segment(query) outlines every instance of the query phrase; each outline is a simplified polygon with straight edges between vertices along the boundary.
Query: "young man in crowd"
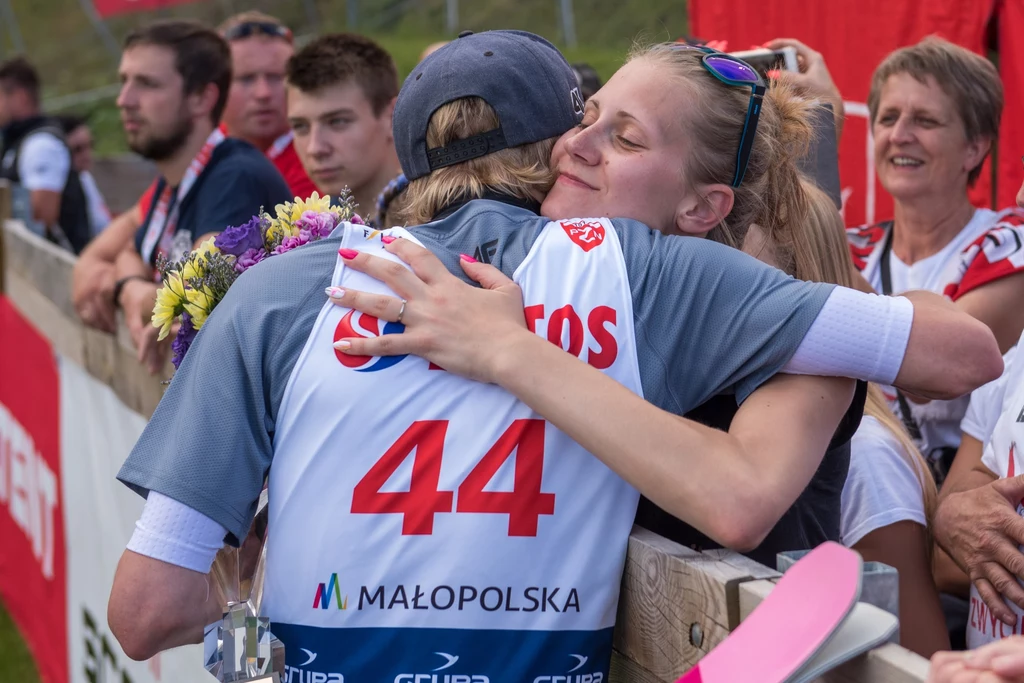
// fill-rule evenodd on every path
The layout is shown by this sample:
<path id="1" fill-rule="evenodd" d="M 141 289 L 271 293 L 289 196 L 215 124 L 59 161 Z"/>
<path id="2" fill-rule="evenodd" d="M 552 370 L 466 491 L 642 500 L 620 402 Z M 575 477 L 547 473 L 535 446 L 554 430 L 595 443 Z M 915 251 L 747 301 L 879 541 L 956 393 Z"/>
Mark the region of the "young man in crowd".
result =
<path id="1" fill-rule="evenodd" d="M 282 175 L 294 196 L 308 198 L 317 188 L 305 171 L 295 149 L 292 132 L 289 128 L 286 107 L 285 72 L 287 63 L 294 53 L 292 31 L 276 18 L 256 10 L 232 16 L 218 28 L 230 47 L 233 73 L 230 91 L 222 122 L 229 136 L 244 140 L 263 151 Z"/>
<path id="2" fill-rule="evenodd" d="M 244 140 L 263 152 L 284 178 L 292 196 L 309 197 L 317 188 L 306 173 L 297 155 L 288 124 L 285 101 L 285 65 L 294 52 L 292 31 L 276 18 L 259 12 L 247 12 L 230 17 L 218 28 L 231 50 L 232 79 L 222 117 L 222 127 L 228 136 Z M 100 238 L 95 240 L 76 263 L 73 284 L 73 299 L 79 316 L 88 325 L 110 332 L 115 330 L 115 305 L 112 296 L 115 281 L 114 262 L 119 252 L 128 245 L 150 210 L 158 181 L 154 182 L 134 206 L 116 218 Z"/>
<path id="3" fill-rule="evenodd" d="M 199 24 L 187 21 L 155 22 L 128 35 L 120 66 L 121 90 L 118 100 L 129 148 L 155 163 L 160 174 L 152 202 L 132 243 L 116 256 L 113 302 L 122 308 L 141 362 L 154 374 L 161 368 L 164 354 L 156 339 L 156 330 L 149 323 L 156 297 L 155 265 L 159 257 L 177 260 L 208 235 L 248 221 L 261 207 L 272 207 L 293 197 L 279 174 L 267 159 L 249 143 L 227 137 L 218 125 L 226 103 L 231 77 L 230 49 L 222 37 Z"/>
<path id="4" fill-rule="evenodd" d="M 392 129 L 392 116 L 399 85 L 395 63 L 385 50 L 369 39 L 354 34 L 329 34 L 314 40 L 289 60 L 287 68 L 288 120 L 294 133 L 296 150 L 309 176 L 327 194 L 336 195 L 346 188 L 350 190 L 361 214 L 368 217 L 374 213 L 377 195 L 402 171 L 395 150 Z"/>
<path id="5" fill-rule="evenodd" d="M 76 253 L 80 253 L 91 237 L 86 200 L 78 175 L 71 166 L 71 156 L 60 124 L 40 113 L 40 79 L 34 67 L 23 57 L 16 57 L 0 65 L 0 177 L 20 186 L 27 194 L 26 210 L 20 217 L 40 224 L 50 240 Z"/>

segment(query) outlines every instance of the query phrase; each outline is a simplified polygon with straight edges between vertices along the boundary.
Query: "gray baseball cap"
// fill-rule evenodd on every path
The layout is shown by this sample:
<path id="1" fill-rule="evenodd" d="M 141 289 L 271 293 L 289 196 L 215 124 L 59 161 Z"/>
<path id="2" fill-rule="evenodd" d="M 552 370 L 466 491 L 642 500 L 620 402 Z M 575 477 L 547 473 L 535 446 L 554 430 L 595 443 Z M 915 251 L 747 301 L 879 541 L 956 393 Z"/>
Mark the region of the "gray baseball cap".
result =
<path id="1" fill-rule="evenodd" d="M 459 163 L 503 149 L 540 141 L 561 135 L 582 120 L 584 104 L 574 70 L 551 43 L 537 35 L 521 31 L 497 30 L 478 33 L 464 32 L 455 40 L 430 55 L 410 73 L 398 95 L 393 118 L 393 129 L 396 151 L 406 177 L 411 180 L 424 176 L 439 168 Z M 466 139 L 454 141 L 443 148 L 427 149 L 426 135 L 431 115 L 444 104 L 466 97 L 480 97 L 497 112 L 500 127 Z"/>

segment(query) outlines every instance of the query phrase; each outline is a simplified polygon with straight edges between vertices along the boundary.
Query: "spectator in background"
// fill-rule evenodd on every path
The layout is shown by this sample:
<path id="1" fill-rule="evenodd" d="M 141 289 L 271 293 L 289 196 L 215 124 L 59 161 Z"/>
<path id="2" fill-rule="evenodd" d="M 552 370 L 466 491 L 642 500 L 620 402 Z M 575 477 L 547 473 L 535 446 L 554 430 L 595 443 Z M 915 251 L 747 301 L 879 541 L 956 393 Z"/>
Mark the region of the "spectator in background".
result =
<path id="1" fill-rule="evenodd" d="M 247 12 L 228 19 L 219 29 L 228 41 L 231 52 L 233 76 L 223 116 L 225 133 L 246 141 L 264 152 L 285 179 L 292 196 L 308 197 L 317 189 L 304 170 L 295 150 L 285 111 L 284 71 L 286 62 L 293 52 L 291 31 L 276 18 L 257 12 Z M 72 296 L 76 310 L 85 324 L 110 332 L 115 328 L 115 305 L 111 296 L 115 282 L 114 262 L 121 250 L 128 246 L 152 207 L 156 194 L 158 178 L 132 208 L 117 217 L 109 229 L 83 252 L 74 269 Z"/>
<path id="2" fill-rule="evenodd" d="M 389 182 L 402 172 L 395 150 L 392 129 L 392 114 L 399 87 L 396 68 L 390 54 L 370 39 L 352 34 L 329 34 L 312 41 L 289 60 L 287 68 L 288 118 L 295 137 L 295 148 L 309 176 L 326 193 L 336 196 L 348 187 L 362 215 L 370 217 L 375 210 L 378 196 Z"/>
<path id="3" fill-rule="evenodd" d="M 92 236 L 98 235 L 111 222 L 111 214 L 91 172 L 93 161 L 93 138 L 89 127 L 85 119 L 79 116 L 69 115 L 58 117 L 70 151 L 72 168 L 79 174 L 79 179 L 86 198 Z"/>
<path id="4" fill-rule="evenodd" d="M 282 175 L 294 196 L 308 198 L 317 188 L 306 173 L 294 148 L 293 133 L 289 128 L 286 107 L 285 73 L 287 61 L 294 53 L 292 31 L 276 18 L 258 11 L 250 11 L 233 16 L 220 25 L 219 31 L 231 47 L 232 81 L 223 119 L 228 135 L 245 140 L 265 153 Z"/>
<path id="5" fill-rule="evenodd" d="M 902 425 L 890 409 L 879 387 L 872 384 L 868 388 L 863 417 L 851 443 L 850 468 L 841 494 L 841 542 L 858 551 L 866 561 L 881 562 L 898 569 L 899 588 L 900 644 L 925 657 L 950 647 L 938 595 L 931 571 L 932 540 L 929 529 L 937 498 L 936 485 L 927 464 Z M 855 273 L 846 247 L 843 221 L 831 198 L 816 188 L 808 187 L 809 218 L 803 227 L 795 231 L 795 277 L 854 288 Z"/>
<path id="6" fill-rule="evenodd" d="M 915 45 L 892 52 L 874 72 L 868 102 L 876 168 L 881 185 L 895 198 L 895 220 L 848 230 L 848 239 L 855 262 L 871 286 L 884 294 L 924 289 L 944 294 L 992 329 L 1003 352 L 1016 342 L 1024 326 L 1024 307 L 1018 305 L 1024 293 L 1024 268 L 1021 261 L 1024 214 L 1014 208 L 999 212 L 972 207 L 968 195 L 997 136 L 1004 94 L 996 68 L 985 58 L 934 36 Z M 950 401 L 920 402 L 893 390 L 899 415 L 932 466 L 941 485 L 959 443 L 961 422 L 969 400 L 967 396 Z"/>
<path id="7" fill-rule="evenodd" d="M 76 253 L 80 253 L 91 237 L 86 200 L 78 175 L 71 167 L 71 157 L 60 124 L 40 113 L 40 79 L 34 67 L 24 57 L 16 57 L 0 64 L 0 135 L 4 139 L 0 148 L 0 177 L 22 187 L 28 194 L 23 219 L 41 224 L 48 239 Z"/>
<path id="8" fill-rule="evenodd" d="M 157 291 L 154 265 L 159 257 L 178 260 L 206 237 L 227 227 L 246 223 L 262 207 L 272 207 L 293 197 L 274 166 L 249 143 L 226 137 L 218 124 L 226 103 L 231 76 L 230 52 L 227 43 L 216 33 L 192 21 L 162 21 L 135 30 L 126 37 L 120 68 L 122 87 L 118 101 L 129 146 L 134 151 L 155 162 L 161 176 L 157 184 L 153 201 L 133 242 L 116 256 L 116 281 L 113 293 L 114 302 L 122 308 L 140 359 L 153 374 L 163 366 L 164 347 L 156 342 L 157 330 L 149 324 Z"/>

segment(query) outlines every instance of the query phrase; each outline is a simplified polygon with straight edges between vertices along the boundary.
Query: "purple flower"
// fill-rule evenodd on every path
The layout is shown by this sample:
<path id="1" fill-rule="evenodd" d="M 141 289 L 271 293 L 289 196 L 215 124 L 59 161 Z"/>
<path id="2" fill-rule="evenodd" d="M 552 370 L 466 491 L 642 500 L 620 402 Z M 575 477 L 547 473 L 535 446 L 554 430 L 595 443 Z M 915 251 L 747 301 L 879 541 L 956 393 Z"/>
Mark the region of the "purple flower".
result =
<path id="1" fill-rule="evenodd" d="M 228 227 L 216 237 L 214 243 L 221 252 L 238 257 L 249 250 L 263 248 L 263 231 L 260 217 L 254 216 L 248 223 L 237 227 Z"/>
<path id="2" fill-rule="evenodd" d="M 172 363 L 176 369 L 179 367 L 196 336 L 197 330 L 193 327 L 191 319 L 188 313 L 182 313 L 182 323 L 176 336 L 172 343 Z"/>
<path id="3" fill-rule="evenodd" d="M 353 214 L 349 221 L 350 223 L 358 225 L 365 225 L 364 220 L 357 214 Z"/>
<path id="4" fill-rule="evenodd" d="M 239 256 L 234 265 L 235 272 L 241 273 L 263 260 L 269 254 L 262 248 L 250 248 Z"/>
<path id="5" fill-rule="evenodd" d="M 295 225 L 301 231 L 308 231 L 314 240 L 315 239 L 329 236 L 336 225 L 336 219 L 334 214 L 329 212 L 320 213 L 312 211 L 305 211 Z"/>
<path id="6" fill-rule="evenodd" d="M 273 254 L 278 255 L 285 253 L 305 243 L 301 241 L 301 237 L 291 237 L 291 236 L 283 239 L 282 243 L 274 249 Z"/>

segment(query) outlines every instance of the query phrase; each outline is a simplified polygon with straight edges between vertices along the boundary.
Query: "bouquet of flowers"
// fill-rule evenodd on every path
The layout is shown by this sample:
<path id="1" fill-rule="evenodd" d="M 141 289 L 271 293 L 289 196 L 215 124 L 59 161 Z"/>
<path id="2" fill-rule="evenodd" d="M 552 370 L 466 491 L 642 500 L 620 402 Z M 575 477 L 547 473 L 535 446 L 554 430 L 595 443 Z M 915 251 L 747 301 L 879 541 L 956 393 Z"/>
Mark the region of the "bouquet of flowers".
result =
<path id="1" fill-rule="evenodd" d="M 206 240 L 196 249 L 177 261 L 158 259 L 157 267 L 162 277 L 162 286 L 158 293 L 151 324 L 160 329 L 159 339 L 163 340 L 170 334 L 176 321 L 181 322 L 172 345 L 172 362 L 175 368 L 179 366 L 193 340 L 213 310 L 239 275 L 263 260 L 328 236 L 341 222 L 364 223 L 354 211 L 354 204 L 349 193 L 341 195 L 337 204 L 332 206 L 329 196 L 320 197 L 315 191 L 310 198 L 276 205 L 274 217 L 262 210 L 244 225 L 227 228 L 215 237 Z"/>

